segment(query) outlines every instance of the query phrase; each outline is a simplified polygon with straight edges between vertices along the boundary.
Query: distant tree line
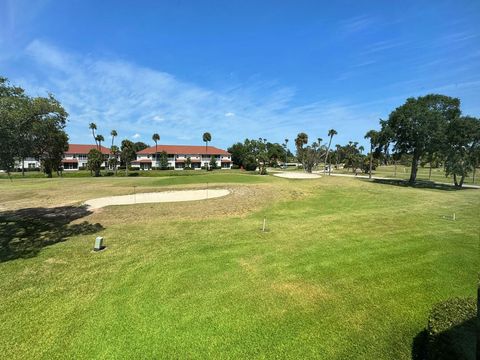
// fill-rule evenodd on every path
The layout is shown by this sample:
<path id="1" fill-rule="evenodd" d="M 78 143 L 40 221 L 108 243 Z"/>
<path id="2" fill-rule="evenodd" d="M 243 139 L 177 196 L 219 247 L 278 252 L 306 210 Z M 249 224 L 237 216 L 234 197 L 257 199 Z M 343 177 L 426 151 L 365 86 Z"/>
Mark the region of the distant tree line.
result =
<path id="1" fill-rule="evenodd" d="M 266 170 L 268 166 L 277 166 L 281 162 L 286 162 L 295 160 L 294 156 L 287 148 L 288 139 L 285 139 L 285 144 L 272 143 L 263 138 L 259 138 L 258 140 L 246 138 L 243 143 L 238 142 L 229 147 L 227 150 L 232 156 L 232 161 L 235 167 L 240 167 L 251 172 L 258 168 L 261 174 L 266 174 Z"/>

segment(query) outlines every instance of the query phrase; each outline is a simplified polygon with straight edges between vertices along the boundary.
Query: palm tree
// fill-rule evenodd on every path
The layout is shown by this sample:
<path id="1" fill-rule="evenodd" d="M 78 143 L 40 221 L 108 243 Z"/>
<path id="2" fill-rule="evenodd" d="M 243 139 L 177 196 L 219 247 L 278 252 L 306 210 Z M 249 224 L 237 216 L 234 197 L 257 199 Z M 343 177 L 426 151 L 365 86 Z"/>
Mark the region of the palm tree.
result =
<path id="1" fill-rule="evenodd" d="M 97 129 L 97 128 L 96 124 L 92 122 L 92 123 L 89 124 L 89 129 L 93 130 L 92 131 L 92 135 L 94 139 L 96 145 L 97 145 L 97 141 L 96 137 L 95 132 Z"/>
<path id="2" fill-rule="evenodd" d="M 206 145 L 206 154 L 208 157 L 208 142 L 210 142 L 212 138 L 210 133 L 209 132 L 205 132 L 202 137 L 202 138 Z"/>
<path id="3" fill-rule="evenodd" d="M 112 143 L 111 145 L 113 148 L 114 144 L 114 138 L 118 136 L 116 135 L 118 135 L 116 130 L 112 130 L 110 134 L 112 137 Z"/>
<path id="4" fill-rule="evenodd" d="M 99 151 L 101 151 L 101 142 L 105 141 L 104 137 L 101 135 L 97 135 L 95 138 L 95 139 L 98 144 L 97 146 Z"/>
<path id="5" fill-rule="evenodd" d="M 205 141 L 206 145 L 206 151 L 208 155 L 208 142 L 210 142 L 212 138 L 210 133 L 209 132 L 205 132 L 202 137 L 204 143 Z"/>
<path id="6" fill-rule="evenodd" d="M 328 131 L 329 141 L 325 158 L 325 166 L 327 163 L 328 157 L 332 140 L 334 135 L 337 135 L 337 131 L 335 129 L 331 129 Z M 324 166 L 324 175 L 326 171 Z M 330 165 L 329 163 L 329 167 L 330 169 Z M 330 171 L 329 172 L 330 174 Z"/>
<path id="7" fill-rule="evenodd" d="M 111 133 L 110 134 L 112 138 L 111 149 L 113 148 L 114 144 L 114 138 L 118 135 L 116 130 L 111 130 Z M 109 166 L 111 161 L 110 161 L 112 154 L 112 150 L 109 155 Z"/>
<path id="8" fill-rule="evenodd" d="M 288 156 L 288 149 L 287 147 L 289 140 L 288 138 L 285 138 L 285 145 L 284 143 L 285 147 L 285 168 L 287 168 Z"/>
<path id="9" fill-rule="evenodd" d="M 301 162 L 305 172 L 305 155 L 303 147 L 305 145 L 308 143 L 308 136 L 307 134 L 302 132 L 298 134 L 295 140 L 295 144 L 297 152 L 297 160 Z"/>
<path id="10" fill-rule="evenodd" d="M 155 153 L 155 157 L 156 165 L 158 162 L 158 151 L 157 149 L 158 145 L 158 141 L 160 141 L 160 135 L 158 133 L 154 133 L 152 136 L 152 139 L 155 143 L 155 149 L 156 149 Z M 157 167 L 158 169 L 158 166 Z"/>
<path id="11" fill-rule="evenodd" d="M 374 130 L 370 130 L 365 134 L 364 138 L 366 139 L 370 139 L 370 154 L 369 173 L 369 179 L 371 179 L 372 175 L 373 152 L 374 147 L 378 142 L 379 133 L 378 132 Z"/>
<path id="12" fill-rule="evenodd" d="M 117 160 L 119 153 L 120 150 L 119 150 L 118 146 L 114 145 L 111 146 L 110 152 L 112 156 L 109 160 L 109 165 L 114 168 L 115 173 L 115 177 L 117 174 L 118 160 Z"/>

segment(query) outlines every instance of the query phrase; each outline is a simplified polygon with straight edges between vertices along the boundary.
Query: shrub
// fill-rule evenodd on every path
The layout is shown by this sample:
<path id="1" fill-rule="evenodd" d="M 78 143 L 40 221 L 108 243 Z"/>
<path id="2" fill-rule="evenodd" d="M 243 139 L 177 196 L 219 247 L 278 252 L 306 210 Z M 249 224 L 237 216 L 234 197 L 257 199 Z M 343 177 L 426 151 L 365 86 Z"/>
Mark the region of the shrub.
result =
<path id="1" fill-rule="evenodd" d="M 255 171 L 257 167 L 257 166 L 256 162 L 249 162 L 245 163 L 245 170 L 250 171 Z"/>
<path id="2" fill-rule="evenodd" d="M 127 175 L 130 177 L 135 177 L 139 176 L 139 173 L 137 172 L 132 172 Z"/>
<path id="3" fill-rule="evenodd" d="M 432 309 L 428 322 L 427 330 L 428 336 L 427 352 L 429 360 L 450 360 L 475 359 L 476 344 L 476 328 L 477 304 L 475 299 L 471 298 L 453 298 L 437 304 Z"/>
<path id="4" fill-rule="evenodd" d="M 232 169 L 238 169 L 241 167 L 239 165 L 233 164 L 231 168 Z"/>

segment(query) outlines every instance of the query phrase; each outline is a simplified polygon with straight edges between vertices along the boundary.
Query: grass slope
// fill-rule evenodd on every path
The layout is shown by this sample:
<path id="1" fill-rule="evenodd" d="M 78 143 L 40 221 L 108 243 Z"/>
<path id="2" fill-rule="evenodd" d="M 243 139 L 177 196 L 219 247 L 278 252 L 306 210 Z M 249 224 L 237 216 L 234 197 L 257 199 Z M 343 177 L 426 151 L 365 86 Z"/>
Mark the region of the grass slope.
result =
<path id="1" fill-rule="evenodd" d="M 99 233 L 107 240 L 107 251 L 95 254 L 90 251 L 94 235 L 77 235 L 43 249 L 32 258 L 11 260 L 0 264 L 0 352 L 8 359 L 37 358 L 247 358 L 410 359 L 413 338 L 424 328 L 430 307 L 438 301 L 454 296 L 474 296 L 478 266 L 478 223 L 480 192 L 476 190 L 449 191 L 407 188 L 342 178 L 324 178 L 304 182 L 270 177 L 251 176 L 247 178 L 209 178 L 216 183 L 227 182 L 237 190 L 237 197 L 218 199 L 181 206 L 174 204 L 143 205 L 108 208 L 82 219 L 92 223 L 99 222 L 106 228 Z M 9 199 L 7 207 L 13 209 L 26 202 L 9 197 L 12 192 L 18 196 L 22 189 L 31 192 L 33 206 L 38 206 L 44 196 L 62 202 L 66 188 L 72 187 L 73 196 L 80 200 L 82 192 L 99 195 L 128 192 L 134 184 L 141 191 L 164 185 L 159 179 L 130 179 L 103 183 L 93 179 L 73 180 L 69 182 L 26 180 L 19 185 L 0 184 L 0 197 Z M 259 230 L 266 215 L 268 231 L 264 233 Z M 457 221 L 445 219 L 455 211 Z"/>

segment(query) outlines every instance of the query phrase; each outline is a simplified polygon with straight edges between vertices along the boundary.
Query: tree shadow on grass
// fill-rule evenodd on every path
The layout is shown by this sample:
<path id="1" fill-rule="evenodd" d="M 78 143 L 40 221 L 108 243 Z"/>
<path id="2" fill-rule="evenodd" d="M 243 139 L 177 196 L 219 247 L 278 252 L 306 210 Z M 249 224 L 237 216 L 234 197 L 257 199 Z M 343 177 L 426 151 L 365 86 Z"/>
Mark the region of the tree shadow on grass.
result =
<path id="1" fill-rule="evenodd" d="M 442 332 L 433 337 L 428 335 L 427 330 L 424 330 L 415 337 L 412 344 L 412 360 L 475 360 L 477 349 L 477 318 L 472 318 L 458 325 L 450 327 L 449 329 Z"/>
<path id="2" fill-rule="evenodd" d="M 424 180 L 418 180 L 413 184 L 409 184 L 408 180 L 394 179 L 375 179 L 369 180 L 365 179 L 365 181 L 371 181 L 375 183 L 404 187 L 408 187 L 426 189 L 432 189 L 448 191 L 473 190 L 470 188 L 464 187 L 460 188 L 456 187 L 453 185 L 438 183 L 432 181 Z"/>
<path id="3" fill-rule="evenodd" d="M 27 258 L 36 256 L 44 247 L 67 240 L 70 236 L 85 234 L 92 234 L 103 229 L 102 225 L 98 223 L 93 224 L 86 221 L 78 224 L 69 224 L 73 221 L 93 213 L 84 206 L 62 206 L 64 207 L 46 208 L 28 208 L 3 212 L 0 212 L 0 262 L 3 262 L 20 258 Z"/>

